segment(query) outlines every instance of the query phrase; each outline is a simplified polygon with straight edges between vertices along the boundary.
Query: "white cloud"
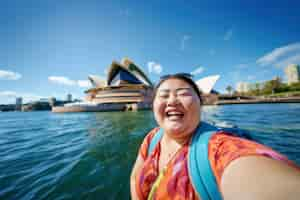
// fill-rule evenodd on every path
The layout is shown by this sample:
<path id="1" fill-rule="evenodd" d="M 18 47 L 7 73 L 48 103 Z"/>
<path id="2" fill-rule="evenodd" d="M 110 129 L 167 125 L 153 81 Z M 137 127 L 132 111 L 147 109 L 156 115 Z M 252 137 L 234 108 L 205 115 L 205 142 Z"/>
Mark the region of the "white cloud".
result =
<path id="1" fill-rule="evenodd" d="M 22 75 L 16 72 L 8 71 L 4 70 L 0 70 L 0 80 L 17 80 L 21 78 L 22 76 Z"/>
<path id="2" fill-rule="evenodd" d="M 156 63 L 152 61 L 153 62 L 148 62 L 148 72 L 151 73 L 160 74 L 163 70 L 162 66 L 158 63 Z"/>
<path id="3" fill-rule="evenodd" d="M 91 87 L 91 83 L 87 80 L 73 80 L 67 77 L 61 76 L 51 76 L 47 78 L 49 79 L 48 80 L 53 83 L 69 86 L 88 87 Z"/>
<path id="4" fill-rule="evenodd" d="M 206 68 L 200 67 L 191 72 L 192 76 L 193 75 L 201 74 L 205 69 Z"/>
<path id="5" fill-rule="evenodd" d="M 226 41 L 228 41 L 232 38 L 233 34 L 233 30 L 232 29 L 228 29 L 230 30 L 227 30 L 225 34 L 223 39 Z"/>
<path id="6" fill-rule="evenodd" d="M 92 87 L 91 83 L 89 82 L 91 81 L 85 80 L 78 80 L 77 83 L 79 87 L 87 87 L 85 88 L 89 87 Z"/>
<path id="7" fill-rule="evenodd" d="M 59 76 L 52 76 L 48 77 L 48 80 L 51 82 L 59 84 L 64 85 L 72 86 L 77 85 L 76 81 L 72 80 L 67 77 Z"/>
<path id="8" fill-rule="evenodd" d="M 191 39 L 191 36 L 187 35 L 184 35 L 181 40 L 181 48 L 180 48 L 182 51 L 185 50 L 186 44 L 187 41 Z"/>
<path id="9" fill-rule="evenodd" d="M 273 64 L 278 67 L 284 67 L 289 64 L 296 63 L 296 64 L 300 62 L 300 42 L 296 42 L 298 43 L 295 43 L 284 46 L 277 48 L 276 48 L 270 52 L 258 59 L 257 59 L 256 63 L 262 66 L 265 66 Z"/>
<path id="10" fill-rule="evenodd" d="M 300 51 L 298 54 L 291 56 L 276 63 L 275 64 L 276 67 L 281 68 L 285 67 L 291 64 L 300 64 Z"/>

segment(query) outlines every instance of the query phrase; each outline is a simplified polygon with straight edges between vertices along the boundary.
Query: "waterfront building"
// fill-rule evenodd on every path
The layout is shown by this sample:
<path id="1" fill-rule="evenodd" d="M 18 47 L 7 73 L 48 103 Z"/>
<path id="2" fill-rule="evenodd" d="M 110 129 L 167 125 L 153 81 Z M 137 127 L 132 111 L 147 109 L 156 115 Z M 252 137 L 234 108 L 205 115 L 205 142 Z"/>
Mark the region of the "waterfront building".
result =
<path id="1" fill-rule="evenodd" d="M 90 81 L 93 87 L 101 87 L 106 86 L 106 82 L 105 78 L 102 78 L 96 75 L 89 75 L 88 78 Z"/>
<path id="2" fill-rule="evenodd" d="M 98 76 L 93 75 L 87 76 L 93 87 L 85 91 L 86 95 L 84 102 L 81 102 L 66 104 L 62 107 L 54 107 L 51 111 L 58 112 L 71 112 L 94 111 L 101 111 L 124 110 L 132 110 L 147 109 L 151 107 L 152 98 L 153 92 L 153 84 L 140 68 L 129 59 L 125 58 L 120 62 L 113 61 L 108 70 L 107 78 L 104 80 Z"/>
<path id="3" fill-rule="evenodd" d="M 216 104 L 216 101 L 217 103 L 219 97 L 219 93 L 217 91 L 213 90 L 213 88 L 217 81 L 220 77 L 220 75 L 211 75 L 213 76 L 208 76 L 200 79 L 196 81 L 196 83 L 202 94 L 201 93 L 203 104 L 205 105 L 209 105 Z"/>
<path id="4" fill-rule="evenodd" d="M 287 80 L 288 85 L 289 85 L 293 83 L 299 82 L 300 80 L 300 70 L 299 65 L 293 64 L 290 65 L 285 68 L 285 72 Z"/>
<path id="5" fill-rule="evenodd" d="M 66 101 L 71 102 L 72 100 L 72 94 L 67 94 Z"/>
<path id="6" fill-rule="evenodd" d="M 113 61 L 108 70 L 107 80 L 101 80 L 95 76 L 89 76 L 89 79 L 94 87 L 84 92 L 87 94 L 86 99 L 92 103 L 105 104 L 130 104 L 135 107 L 142 106 L 149 107 L 151 103 L 152 96 L 153 90 L 153 84 L 138 66 L 134 64 L 131 60 L 126 58 L 120 63 Z"/>
<path id="7" fill-rule="evenodd" d="M 22 97 L 17 97 L 16 100 L 15 110 L 20 111 L 21 111 L 22 107 Z"/>
<path id="8" fill-rule="evenodd" d="M 220 77 L 220 75 L 211 75 L 213 76 L 208 76 L 200 79 L 196 81 L 196 83 L 198 87 L 201 91 L 204 94 L 208 94 L 212 93 L 213 88 L 215 84 Z"/>
<path id="9" fill-rule="evenodd" d="M 246 82 L 238 82 L 236 86 L 236 91 L 239 93 L 245 93 L 249 91 L 250 89 L 250 84 Z"/>

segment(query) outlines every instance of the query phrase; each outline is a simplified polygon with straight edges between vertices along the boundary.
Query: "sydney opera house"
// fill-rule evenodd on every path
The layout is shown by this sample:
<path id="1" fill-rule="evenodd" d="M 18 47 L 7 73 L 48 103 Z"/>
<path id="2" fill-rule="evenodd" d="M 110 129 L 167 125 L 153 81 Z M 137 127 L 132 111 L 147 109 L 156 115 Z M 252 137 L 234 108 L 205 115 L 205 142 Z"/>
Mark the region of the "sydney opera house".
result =
<path id="1" fill-rule="evenodd" d="M 86 95 L 84 102 L 70 103 L 66 104 L 63 106 L 52 107 L 52 112 L 86 112 L 109 111 L 115 111 L 138 110 L 151 108 L 151 104 L 154 86 L 153 84 L 141 69 L 129 59 L 125 58 L 120 63 L 113 61 L 108 70 L 108 73 L 106 79 L 93 75 L 87 76 L 93 87 L 85 91 Z M 202 78 L 196 82 L 199 88 L 202 92 L 202 96 L 205 104 L 213 104 L 217 101 L 218 95 L 213 92 L 213 87 L 220 76 L 218 75 Z"/>
<path id="2" fill-rule="evenodd" d="M 87 95 L 86 100 L 91 102 L 98 103 L 122 103 L 133 104 L 150 103 L 153 89 L 153 86 L 151 82 L 147 77 L 134 63 L 127 59 L 124 59 L 121 63 L 113 62 L 110 67 L 108 72 L 107 81 L 102 81 L 96 76 L 90 76 L 88 77 L 94 87 L 86 91 Z"/>
<path id="3" fill-rule="evenodd" d="M 151 107 L 151 102 L 153 91 L 153 84 L 140 68 L 131 61 L 126 58 L 120 63 L 113 61 L 108 70 L 108 74 L 105 81 L 98 76 L 92 75 L 88 77 L 93 87 L 85 92 L 86 93 L 86 97 L 84 102 L 68 104 L 62 107 L 53 107 L 51 111 L 58 112 L 69 112 L 92 111 L 101 111 L 124 110 L 132 110 L 147 109 Z"/>

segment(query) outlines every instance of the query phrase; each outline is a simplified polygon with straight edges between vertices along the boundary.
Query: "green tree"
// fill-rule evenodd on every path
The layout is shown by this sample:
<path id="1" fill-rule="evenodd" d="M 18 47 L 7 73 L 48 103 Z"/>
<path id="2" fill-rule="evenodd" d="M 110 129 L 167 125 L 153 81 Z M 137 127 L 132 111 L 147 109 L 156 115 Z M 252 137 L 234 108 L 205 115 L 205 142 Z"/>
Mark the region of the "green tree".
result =
<path id="1" fill-rule="evenodd" d="M 290 91 L 300 91 L 300 82 L 295 82 L 297 83 L 293 83 L 289 86 L 288 86 Z"/>
<path id="2" fill-rule="evenodd" d="M 290 91 L 290 87 L 286 84 L 285 83 L 281 83 L 280 87 L 276 89 L 276 92 L 280 92 L 278 93 L 282 92 L 286 92 Z"/>
<path id="3" fill-rule="evenodd" d="M 261 89 L 259 88 L 261 88 L 259 83 L 253 83 L 255 84 L 251 84 L 251 86 L 248 92 L 247 91 L 245 95 L 253 96 L 257 96 L 261 94 Z"/>
<path id="4" fill-rule="evenodd" d="M 275 94 L 273 93 L 278 92 L 279 89 L 280 91 L 280 87 L 282 84 L 280 78 L 278 78 L 265 82 L 263 89 L 263 94 Z"/>
<path id="5" fill-rule="evenodd" d="M 233 90 L 233 89 L 230 85 L 226 87 L 226 91 L 229 92 L 227 93 L 231 95 L 231 93 Z"/>
<path id="6" fill-rule="evenodd" d="M 254 95 L 256 96 L 260 95 L 260 84 L 259 83 L 255 83 L 254 90 Z"/>

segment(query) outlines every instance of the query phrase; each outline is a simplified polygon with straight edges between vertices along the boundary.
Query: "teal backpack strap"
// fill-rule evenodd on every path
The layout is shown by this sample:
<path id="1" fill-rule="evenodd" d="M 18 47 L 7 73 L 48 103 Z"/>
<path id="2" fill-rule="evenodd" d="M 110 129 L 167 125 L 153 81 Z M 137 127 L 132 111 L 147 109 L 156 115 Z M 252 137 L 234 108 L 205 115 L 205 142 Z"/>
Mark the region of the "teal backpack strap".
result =
<path id="1" fill-rule="evenodd" d="M 158 142 L 159 142 L 163 135 L 163 130 L 161 127 L 158 131 L 151 140 L 151 141 L 148 148 L 147 155 L 148 157 L 154 149 Z"/>
<path id="2" fill-rule="evenodd" d="M 197 128 L 197 130 L 192 139 L 191 145 L 189 150 L 188 167 L 189 172 L 195 191 L 200 195 L 202 200 L 222 200 L 222 197 L 218 189 L 216 182 L 215 177 L 212 171 L 208 157 L 208 147 L 209 141 L 211 137 L 218 129 L 201 121 L 201 126 Z"/>
<path id="3" fill-rule="evenodd" d="M 222 200 L 222 197 L 218 189 L 214 175 L 212 171 L 208 157 L 208 147 L 209 141 L 211 137 L 218 129 L 211 125 L 201 121 L 201 126 L 197 128 L 196 132 L 192 139 L 191 145 L 189 149 L 188 165 L 188 169 L 191 179 L 192 183 L 196 192 L 200 195 L 202 200 Z M 150 155 L 153 150 L 162 137 L 163 135 L 163 129 L 160 128 L 158 132 L 154 136 L 151 140 L 150 145 L 149 143 L 148 151 L 147 155 Z"/>

